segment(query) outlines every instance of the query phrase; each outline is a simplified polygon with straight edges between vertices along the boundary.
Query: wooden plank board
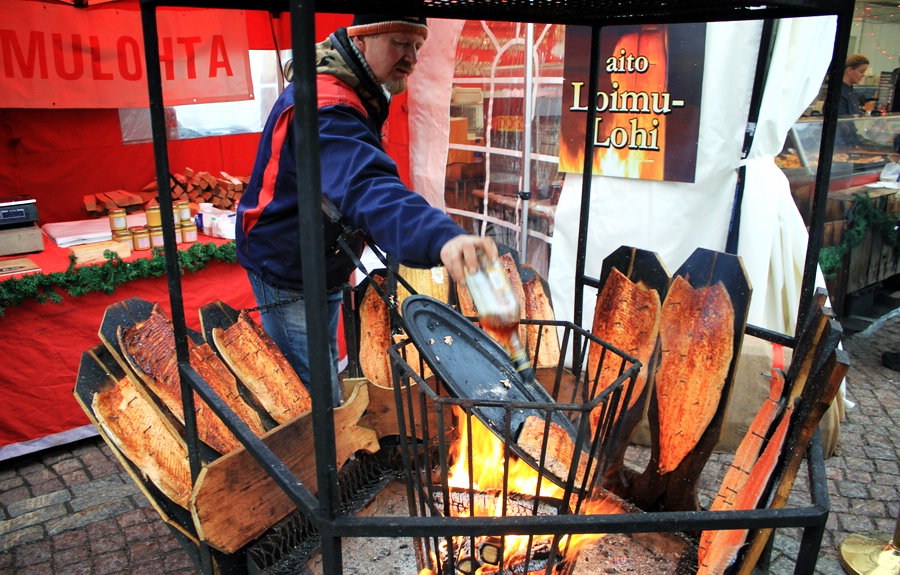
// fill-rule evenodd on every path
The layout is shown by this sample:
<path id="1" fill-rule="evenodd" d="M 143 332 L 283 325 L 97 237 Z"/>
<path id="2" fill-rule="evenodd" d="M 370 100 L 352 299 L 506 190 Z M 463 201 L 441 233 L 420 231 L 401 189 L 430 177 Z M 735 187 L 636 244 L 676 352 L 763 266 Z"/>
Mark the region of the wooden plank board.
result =
<path id="1" fill-rule="evenodd" d="M 234 553 L 297 508 L 274 482 L 268 474 L 245 449 L 239 448 L 204 467 L 196 482 L 191 498 L 191 510 L 199 537 L 221 552 Z M 316 493 L 317 487 L 312 412 L 280 426 L 264 435 L 261 439 L 311 493 Z M 361 426 L 359 422 L 369 403 L 367 386 L 360 381 L 340 407 L 334 409 L 336 454 L 339 469 L 353 453 L 362 450 L 374 453 L 379 449 L 378 437 L 372 429 Z"/>
<path id="2" fill-rule="evenodd" d="M 164 521 L 196 544 L 199 541 L 189 512 L 173 502 L 148 480 L 141 470 L 126 457 L 121 452 L 99 423 L 92 407 L 94 395 L 108 389 L 126 374 L 104 345 L 99 344 L 89 350 L 83 351 L 74 391 L 76 400 L 122 466 Z M 173 432 L 177 432 L 177 428 L 173 427 Z"/>
<path id="3" fill-rule="evenodd" d="M 605 258 L 601 269 L 600 282 L 591 330 L 594 335 L 617 348 L 630 347 L 637 343 L 632 339 L 633 333 L 624 333 L 613 325 L 601 325 L 606 321 L 617 321 L 618 314 L 610 306 L 621 302 L 601 302 L 610 296 L 608 283 L 613 272 L 617 272 L 616 278 L 622 277 L 635 286 L 656 293 L 660 304 L 665 298 L 670 282 L 669 274 L 657 253 L 628 246 L 621 246 Z M 627 380 L 618 401 L 620 405 L 615 411 L 607 410 L 604 425 L 613 429 L 613 443 L 608 446 L 608 466 L 604 485 L 609 489 L 620 494 L 625 494 L 635 472 L 624 465 L 624 457 L 628 444 L 644 415 L 646 403 L 651 388 L 654 358 L 658 353 L 658 333 L 646 333 L 649 338 L 644 340 L 640 348 L 648 352 L 646 356 L 636 359 L 642 362 L 641 370 L 636 378 Z M 628 310 L 628 314 L 636 320 L 635 324 L 640 325 L 659 317 L 660 308 L 648 309 Z M 603 351 L 592 341 L 588 351 L 588 371 L 599 371 L 599 359 Z M 625 338 L 620 341 L 606 341 L 615 338 L 608 334 L 615 334 Z M 642 354 L 638 349 L 622 349 L 626 353 Z M 600 313 L 601 308 L 608 309 L 609 313 Z M 588 377 L 596 377 L 592 372 Z"/>
<path id="4" fill-rule="evenodd" d="M 715 412 L 692 449 L 671 472 L 660 474 L 659 467 L 661 454 L 660 437 L 660 408 L 657 388 L 650 395 L 648 414 L 651 439 L 651 455 L 646 470 L 635 480 L 631 494 L 638 506 L 646 510 L 664 509 L 669 510 L 698 510 L 697 481 L 719 438 L 741 349 L 752 290 L 745 270 L 739 256 L 698 248 L 676 272 L 674 277 L 682 277 L 695 289 L 705 288 L 721 282 L 730 299 L 733 312 L 733 325 L 731 357 Z M 653 373 L 655 387 L 659 373 L 657 364 Z"/>

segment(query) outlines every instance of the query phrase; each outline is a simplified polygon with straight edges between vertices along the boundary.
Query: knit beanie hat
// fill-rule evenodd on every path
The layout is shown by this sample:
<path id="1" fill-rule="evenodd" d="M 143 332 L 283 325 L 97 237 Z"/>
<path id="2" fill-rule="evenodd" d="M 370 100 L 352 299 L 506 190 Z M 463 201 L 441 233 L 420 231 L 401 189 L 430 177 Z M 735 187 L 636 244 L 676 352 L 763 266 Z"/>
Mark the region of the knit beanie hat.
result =
<path id="1" fill-rule="evenodd" d="M 422 34 L 427 40 L 428 30 L 426 17 L 403 17 L 379 15 L 355 15 L 351 25 L 347 29 L 347 34 L 352 37 L 386 33 L 400 32 Z"/>

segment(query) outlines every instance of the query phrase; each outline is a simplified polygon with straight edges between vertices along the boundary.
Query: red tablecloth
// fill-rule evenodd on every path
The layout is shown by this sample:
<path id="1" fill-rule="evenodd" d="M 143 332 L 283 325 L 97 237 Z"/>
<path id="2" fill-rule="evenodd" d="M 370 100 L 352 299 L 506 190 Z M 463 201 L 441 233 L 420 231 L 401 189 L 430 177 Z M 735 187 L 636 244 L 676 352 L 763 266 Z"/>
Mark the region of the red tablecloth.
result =
<path id="1" fill-rule="evenodd" d="M 163 277 L 131 281 L 110 294 L 93 293 L 77 297 L 65 295 L 61 304 L 28 301 L 21 305 L 8 308 L 0 319 L 0 431 L 0 461 L 93 434 L 93 428 L 83 428 L 90 422 L 72 395 L 82 352 L 100 343 L 98 332 L 104 312 L 109 305 L 135 296 L 158 303 L 171 315 L 167 278 Z M 205 269 L 182 276 L 182 290 L 187 326 L 196 330 L 200 330 L 198 308 L 219 299 L 236 309 L 256 306 L 244 269 L 238 264 L 211 262 Z M 68 266 L 68 250 L 60 248 L 45 237 L 45 251 L 27 255 L 42 267 L 43 272 L 62 271 Z M 200 235 L 200 241 L 227 242 Z"/>

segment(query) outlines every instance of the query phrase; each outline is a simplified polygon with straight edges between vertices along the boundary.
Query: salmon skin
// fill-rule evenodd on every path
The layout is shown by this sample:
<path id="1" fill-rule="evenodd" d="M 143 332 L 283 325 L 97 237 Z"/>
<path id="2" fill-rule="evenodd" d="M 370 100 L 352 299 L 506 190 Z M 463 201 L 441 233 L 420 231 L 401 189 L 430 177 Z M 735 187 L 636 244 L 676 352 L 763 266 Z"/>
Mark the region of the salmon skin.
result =
<path id="1" fill-rule="evenodd" d="M 730 297 L 722 282 L 696 289 L 682 276 L 676 276 L 662 306 L 660 325 L 661 358 L 655 377 L 655 383 L 659 422 L 659 472 L 663 475 L 676 469 L 688 453 L 692 451 L 717 412 L 733 355 L 735 313 Z"/>
<path id="2" fill-rule="evenodd" d="M 157 304 L 146 320 L 129 329 L 119 325 L 118 334 L 120 346 L 126 359 L 149 388 L 183 425 L 184 419 L 173 328 Z M 261 436 L 265 431 L 258 414 L 240 397 L 235 378 L 206 342 L 198 346 L 188 337 L 189 362 L 194 369 L 257 436 Z M 239 442 L 219 418 L 194 391 L 198 438 L 222 455 L 240 446 Z"/>
<path id="3" fill-rule="evenodd" d="M 191 479 L 186 446 L 165 422 L 160 414 L 139 391 L 132 381 L 124 377 L 108 390 L 95 394 L 92 401 L 92 410 L 98 422 L 109 438 L 124 456 L 137 466 L 151 483 L 155 485 L 166 497 L 183 508 L 187 508 L 191 489 Z"/>
<path id="4" fill-rule="evenodd" d="M 268 334 L 250 316 L 246 310 L 242 310 L 234 324 L 225 329 L 213 327 L 212 336 L 217 349 L 224 360 L 253 395 L 257 401 L 277 423 L 281 424 L 310 411 L 312 404 L 310 394 L 282 352 Z"/>

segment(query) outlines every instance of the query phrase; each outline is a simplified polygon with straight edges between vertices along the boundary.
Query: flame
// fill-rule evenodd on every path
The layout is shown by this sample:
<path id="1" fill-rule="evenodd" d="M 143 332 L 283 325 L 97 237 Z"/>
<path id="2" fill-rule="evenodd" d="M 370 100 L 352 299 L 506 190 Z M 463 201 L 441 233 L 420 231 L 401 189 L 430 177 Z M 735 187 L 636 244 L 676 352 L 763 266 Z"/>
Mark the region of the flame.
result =
<path id="1" fill-rule="evenodd" d="M 642 178 L 645 163 L 649 162 L 646 152 L 634 151 L 605 150 L 597 152 L 599 163 L 599 173 L 605 176 L 609 176 L 631 178 Z"/>
<path id="2" fill-rule="evenodd" d="M 476 418 L 466 416 L 460 408 L 454 407 L 454 413 L 458 422 L 459 438 L 451 448 L 451 458 L 453 462 L 449 469 L 448 487 L 481 492 L 503 492 L 505 449 L 503 441 Z M 528 463 L 510 453 L 508 478 L 506 492 L 529 496 L 536 496 L 563 499 L 564 489 L 547 479 L 541 479 L 538 472 Z M 508 535 L 503 538 L 503 565 L 513 565 L 524 562 L 528 552 L 529 540 L 533 548 L 536 542 L 552 542 L 552 535 L 537 535 L 533 536 Z M 562 536 L 557 547 L 567 557 L 574 558 L 584 545 L 602 538 L 603 534 L 576 534 Z M 503 516 L 502 498 L 493 499 L 485 498 L 485 502 L 471 511 L 473 516 Z M 606 500 L 585 500 L 579 512 L 587 514 L 599 512 L 620 512 L 618 507 L 607 505 Z M 485 563 L 475 571 L 475 575 L 484 575 L 499 572 L 499 566 Z M 469 445 L 471 435 L 471 462 L 469 456 Z"/>

